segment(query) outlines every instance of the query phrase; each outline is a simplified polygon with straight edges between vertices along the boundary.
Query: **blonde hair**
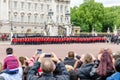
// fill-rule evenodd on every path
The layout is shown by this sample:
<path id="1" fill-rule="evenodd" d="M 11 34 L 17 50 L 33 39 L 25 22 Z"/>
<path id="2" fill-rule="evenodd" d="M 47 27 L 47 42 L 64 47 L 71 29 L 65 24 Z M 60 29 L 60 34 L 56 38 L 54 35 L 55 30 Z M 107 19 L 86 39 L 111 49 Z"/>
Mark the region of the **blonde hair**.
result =
<path id="1" fill-rule="evenodd" d="M 74 70 L 74 68 L 70 65 L 65 65 L 65 66 L 68 72 L 69 71 Z"/>
<path id="2" fill-rule="evenodd" d="M 93 59 L 91 55 L 90 54 L 86 54 L 84 57 L 84 63 L 86 64 L 87 63 L 91 63 Z"/>

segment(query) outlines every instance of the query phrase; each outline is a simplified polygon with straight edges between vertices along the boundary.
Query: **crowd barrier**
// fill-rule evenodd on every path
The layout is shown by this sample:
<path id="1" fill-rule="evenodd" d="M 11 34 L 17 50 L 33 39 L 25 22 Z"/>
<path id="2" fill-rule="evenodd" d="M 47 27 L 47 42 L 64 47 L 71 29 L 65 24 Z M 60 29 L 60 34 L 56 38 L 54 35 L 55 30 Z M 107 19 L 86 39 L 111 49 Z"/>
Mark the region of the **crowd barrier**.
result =
<path id="1" fill-rule="evenodd" d="M 106 40 L 106 38 L 102 37 L 23 37 L 25 38 L 21 37 L 23 38 L 12 38 L 11 44 L 15 44 L 13 45 L 20 44 L 59 44 L 74 43 L 92 43 L 101 42 L 105 42 Z"/>

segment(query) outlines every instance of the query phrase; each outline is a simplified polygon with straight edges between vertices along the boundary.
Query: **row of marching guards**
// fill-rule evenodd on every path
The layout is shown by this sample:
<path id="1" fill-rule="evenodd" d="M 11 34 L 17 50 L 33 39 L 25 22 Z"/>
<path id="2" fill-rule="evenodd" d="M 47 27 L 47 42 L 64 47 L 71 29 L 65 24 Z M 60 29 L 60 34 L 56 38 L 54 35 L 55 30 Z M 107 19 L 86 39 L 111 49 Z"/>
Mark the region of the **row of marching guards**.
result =
<path id="1" fill-rule="evenodd" d="M 11 44 L 60 44 L 75 43 L 92 43 L 101 42 L 105 42 L 106 40 L 106 38 L 102 37 L 31 37 L 25 38 L 27 37 L 23 38 L 12 38 Z"/>

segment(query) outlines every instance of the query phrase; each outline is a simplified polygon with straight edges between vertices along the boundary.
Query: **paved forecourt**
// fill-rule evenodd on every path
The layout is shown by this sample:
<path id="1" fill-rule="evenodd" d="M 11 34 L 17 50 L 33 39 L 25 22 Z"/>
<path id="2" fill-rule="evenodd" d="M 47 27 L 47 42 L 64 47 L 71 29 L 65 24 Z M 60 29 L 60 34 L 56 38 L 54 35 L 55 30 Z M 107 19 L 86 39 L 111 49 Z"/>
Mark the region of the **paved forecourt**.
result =
<path id="1" fill-rule="evenodd" d="M 95 56 L 97 55 L 101 48 L 108 48 L 112 49 L 113 53 L 114 52 L 120 51 L 120 45 L 105 43 L 92 43 L 86 44 L 88 43 L 84 44 L 78 44 L 80 43 L 76 44 L 56 44 L 40 45 L 13 45 L 7 44 L 3 43 L 5 44 L 0 44 L 0 58 L 2 63 L 4 58 L 6 54 L 6 53 L 5 51 L 7 47 L 12 47 L 14 49 L 14 53 L 17 57 L 22 56 L 28 56 L 29 58 L 34 54 L 37 49 L 41 49 L 44 51 L 42 52 L 48 53 L 52 52 L 56 53 L 58 57 L 63 59 L 66 55 L 67 55 L 68 51 L 73 51 L 77 54 L 82 55 L 88 53 L 89 53 Z"/>

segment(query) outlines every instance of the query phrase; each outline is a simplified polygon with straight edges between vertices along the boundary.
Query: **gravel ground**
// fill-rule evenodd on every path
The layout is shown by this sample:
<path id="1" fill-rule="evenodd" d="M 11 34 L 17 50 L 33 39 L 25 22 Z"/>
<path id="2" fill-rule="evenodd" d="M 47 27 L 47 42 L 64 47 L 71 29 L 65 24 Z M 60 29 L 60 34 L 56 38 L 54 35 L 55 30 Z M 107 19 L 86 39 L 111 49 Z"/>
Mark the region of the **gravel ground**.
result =
<path id="1" fill-rule="evenodd" d="M 7 47 L 12 47 L 14 49 L 14 53 L 17 57 L 22 56 L 28 56 L 29 58 L 34 54 L 37 49 L 41 49 L 44 51 L 42 52 L 48 53 L 52 52 L 56 53 L 56 55 L 60 58 L 65 59 L 63 58 L 67 55 L 68 51 L 73 51 L 77 54 L 82 55 L 86 53 L 89 53 L 95 56 L 97 55 L 101 48 L 108 48 L 112 49 L 113 53 L 114 52 L 120 51 L 120 45 L 105 43 L 98 43 L 84 44 L 86 43 L 82 44 L 81 43 L 79 44 L 56 44 L 40 45 L 10 45 L 8 41 L 8 43 L 3 42 L 5 43 L 1 43 L 0 41 L 0 50 L 1 62 L 3 62 L 3 60 L 6 54 L 5 51 Z"/>

